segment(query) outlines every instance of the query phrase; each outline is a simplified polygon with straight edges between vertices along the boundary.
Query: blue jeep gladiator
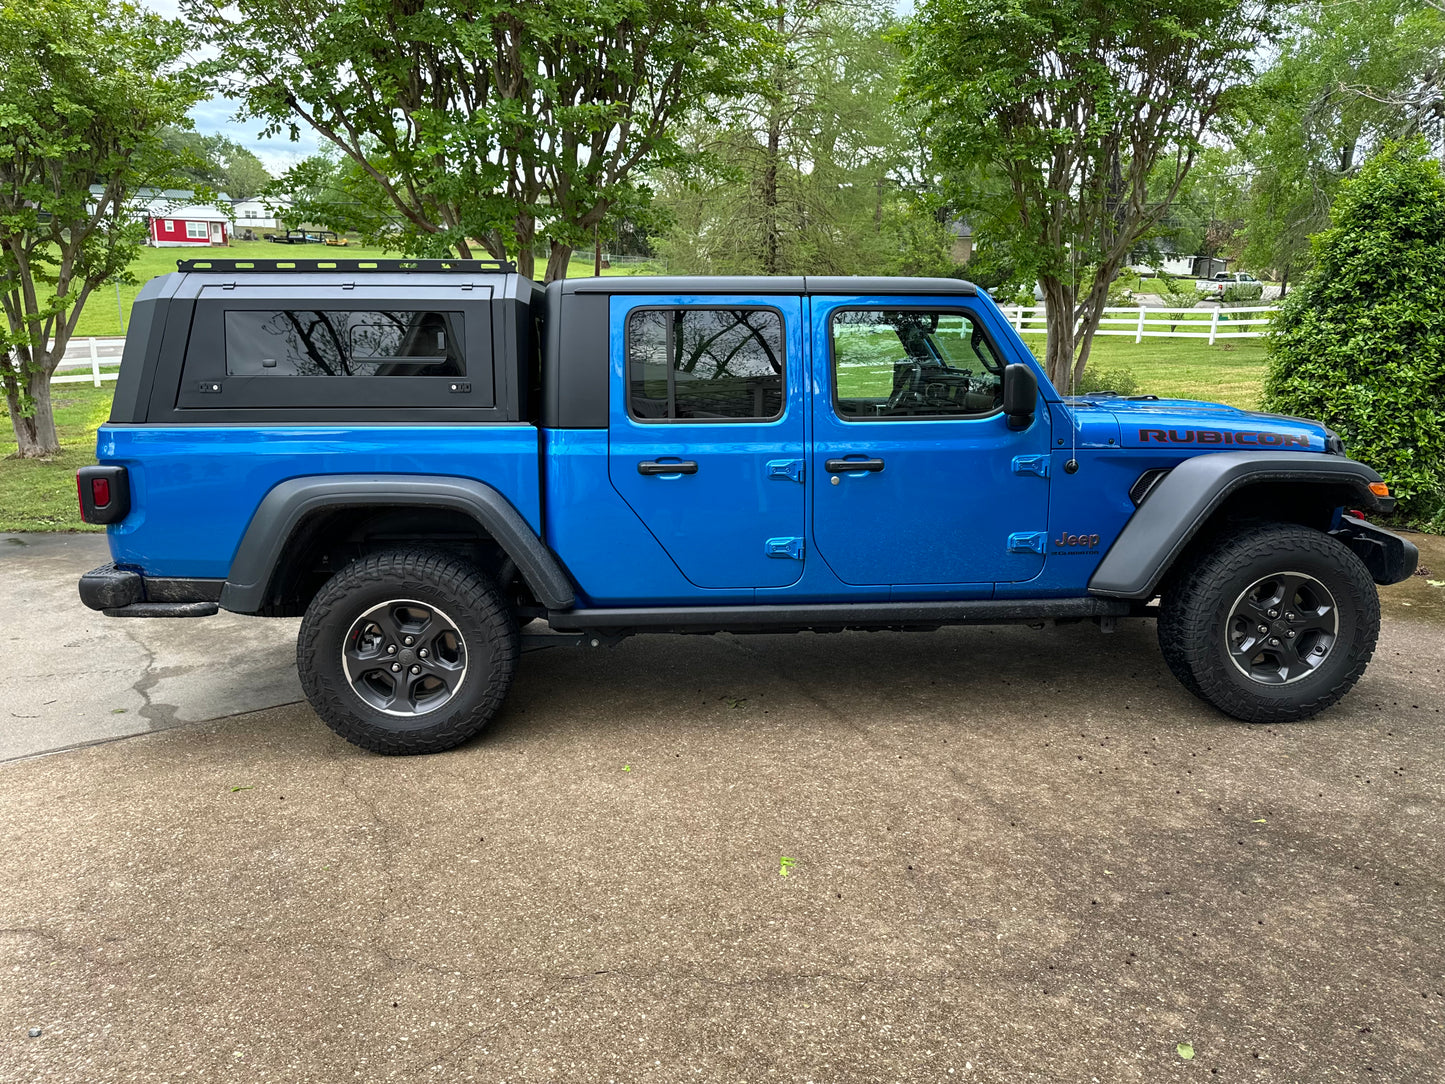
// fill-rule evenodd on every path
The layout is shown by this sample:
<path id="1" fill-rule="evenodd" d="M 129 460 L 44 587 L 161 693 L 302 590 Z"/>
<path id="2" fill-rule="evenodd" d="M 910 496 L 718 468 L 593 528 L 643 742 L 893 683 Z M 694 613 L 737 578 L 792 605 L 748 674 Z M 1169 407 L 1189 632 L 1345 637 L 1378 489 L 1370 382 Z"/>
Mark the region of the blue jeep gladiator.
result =
<path id="1" fill-rule="evenodd" d="M 602 646 L 634 633 L 920 629 L 955 624 L 1092 620 L 1108 631 L 1121 616 L 1155 617 L 1164 661 L 1188 690 L 1236 718 L 1259 723 L 1307 718 L 1337 701 L 1361 675 L 1378 639 L 1377 589 L 1411 574 L 1416 548 L 1362 518 L 1393 507 L 1383 478 L 1346 456 L 1338 436 L 1315 422 L 1151 396 L 1061 396 L 989 297 L 966 281 L 898 278 L 602 278 L 539 285 L 488 261 L 231 260 L 185 260 L 138 295 L 109 421 L 98 433 L 98 464 L 78 472 L 85 521 L 107 525 L 113 562 L 80 579 L 83 603 L 113 616 L 299 615 L 298 671 L 313 708 L 340 735 L 378 753 L 439 752 L 477 735 L 504 702 L 524 643 Z"/>

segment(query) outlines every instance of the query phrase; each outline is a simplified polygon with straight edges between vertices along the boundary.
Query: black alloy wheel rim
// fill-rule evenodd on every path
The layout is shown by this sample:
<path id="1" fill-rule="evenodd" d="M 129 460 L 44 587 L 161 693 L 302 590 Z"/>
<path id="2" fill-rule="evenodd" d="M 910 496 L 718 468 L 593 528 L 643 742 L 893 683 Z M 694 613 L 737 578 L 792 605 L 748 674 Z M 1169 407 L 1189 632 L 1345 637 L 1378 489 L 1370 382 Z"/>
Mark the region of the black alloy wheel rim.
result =
<path id="1" fill-rule="evenodd" d="M 394 717 L 414 717 L 435 712 L 453 699 L 467 676 L 468 664 L 464 642 L 456 623 L 438 608 L 412 599 L 391 600 L 372 607 L 354 621 L 342 645 L 343 671 L 354 692 L 371 708 Z"/>
<path id="2" fill-rule="evenodd" d="M 1320 581 L 1303 572 L 1286 571 L 1263 576 L 1244 590 L 1234 603 L 1225 626 L 1226 646 L 1233 664 L 1251 681 L 1265 685 L 1287 685 L 1311 676 L 1331 656 L 1339 635 L 1338 607 L 1332 594 Z"/>

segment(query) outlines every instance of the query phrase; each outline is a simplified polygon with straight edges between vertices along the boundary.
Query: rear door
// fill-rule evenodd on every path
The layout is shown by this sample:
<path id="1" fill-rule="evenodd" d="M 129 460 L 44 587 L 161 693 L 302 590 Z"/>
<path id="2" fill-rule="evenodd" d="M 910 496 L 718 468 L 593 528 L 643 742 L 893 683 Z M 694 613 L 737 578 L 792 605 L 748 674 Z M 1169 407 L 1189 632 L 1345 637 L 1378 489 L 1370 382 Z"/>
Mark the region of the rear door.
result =
<path id="1" fill-rule="evenodd" d="M 805 559 L 805 413 L 801 303 L 797 296 L 668 298 L 616 295 L 610 302 L 609 475 L 611 483 L 687 579 L 701 590 L 788 586 L 800 579 Z"/>

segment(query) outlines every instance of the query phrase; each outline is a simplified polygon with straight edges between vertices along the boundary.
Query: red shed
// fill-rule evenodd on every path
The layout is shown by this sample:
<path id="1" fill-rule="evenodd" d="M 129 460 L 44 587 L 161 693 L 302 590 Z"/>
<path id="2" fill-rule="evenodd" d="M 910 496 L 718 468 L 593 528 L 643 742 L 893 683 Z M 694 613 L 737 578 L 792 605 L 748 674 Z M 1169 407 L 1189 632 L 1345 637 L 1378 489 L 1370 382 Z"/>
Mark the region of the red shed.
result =
<path id="1" fill-rule="evenodd" d="M 184 205 L 171 208 L 167 214 L 153 213 L 149 216 L 149 244 L 158 247 L 168 247 L 192 245 L 224 245 L 228 242 L 229 216 L 216 207 L 207 205 Z"/>

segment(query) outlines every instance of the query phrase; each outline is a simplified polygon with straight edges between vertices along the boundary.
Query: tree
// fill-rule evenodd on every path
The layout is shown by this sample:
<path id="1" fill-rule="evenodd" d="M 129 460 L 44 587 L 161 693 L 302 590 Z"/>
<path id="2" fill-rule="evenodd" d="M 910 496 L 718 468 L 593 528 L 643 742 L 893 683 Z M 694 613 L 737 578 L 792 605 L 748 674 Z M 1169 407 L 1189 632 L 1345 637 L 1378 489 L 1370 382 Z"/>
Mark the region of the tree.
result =
<path id="1" fill-rule="evenodd" d="M 252 198 L 272 183 L 273 179 L 260 160 L 253 152 L 218 133 L 207 135 L 172 125 L 162 130 L 162 141 L 180 164 L 176 174 L 194 187 L 220 191 L 237 200 Z"/>
<path id="2" fill-rule="evenodd" d="M 21 456 L 38 458 L 60 451 L 51 408 L 50 382 L 89 296 L 103 283 L 132 281 L 127 270 L 146 228 L 126 210 L 125 201 L 138 186 L 168 179 L 168 159 L 158 132 L 163 125 L 179 123 L 201 94 L 177 64 L 188 44 L 182 24 L 104 0 L 0 0 L 0 304 L 6 320 L 0 331 L 0 376 Z"/>
<path id="3" fill-rule="evenodd" d="M 1437 3 L 1420 4 L 1419 0 L 1360 0 L 1347 4 L 1310 3 L 1294 5 L 1274 59 L 1261 75 L 1249 108 L 1252 122 L 1240 132 L 1239 148 L 1251 166 L 1250 196 L 1244 204 L 1245 258 L 1255 266 L 1277 269 L 1287 284 L 1292 271 L 1305 270 L 1310 256 L 1309 236 L 1325 228 L 1337 189 L 1383 141 L 1425 134 L 1440 148 L 1445 117 L 1445 10 Z"/>
<path id="4" fill-rule="evenodd" d="M 1332 227 L 1312 239 L 1313 266 L 1301 286 L 1283 302 L 1268 341 L 1270 364 L 1264 388 L 1265 409 L 1319 418 L 1339 431 L 1351 455 L 1375 467 L 1390 481 L 1403 515 L 1445 530 L 1445 319 L 1445 177 L 1421 138 L 1406 144 L 1386 143 L 1341 190 L 1334 206 Z"/>
<path id="5" fill-rule="evenodd" d="M 293 166 L 265 190 L 264 195 L 272 197 L 280 214 L 293 227 L 308 222 L 327 229 L 358 233 L 363 242 L 391 250 L 405 251 L 409 247 L 404 236 L 406 223 L 397 211 L 386 190 L 354 160 L 342 157 L 334 148 L 324 148 L 321 153 L 307 157 Z"/>
<path id="6" fill-rule="evenodd" d="M 659 203 L 672 219 L 658 246 L 670 269 L 692 273 L 950 273 L 957 269 L 948 254 L 952 242 L 945 207 L 925 193 L 927 164 L 916 115 L 895 101 L 902 52 L 892 36 L 896 26 L 891 4 L 828 0 L 797 0 L 779 6 L 772 29 L 781 45 L 752 91 L 732 101 L 712 103 L 686 118 L 681 138 L 693 150 L 688 173 L 658 174 Z"/>
<path id="7" fill-rule="evenodd" d="M 546 280 L 564 277 L 571 253 L 607 216 L 625 217 L 648 196 L 635 179 L 647 167 L 676 163 L 681 152 L 673 133 L 675 119 L 710 96 L 728 96 L 744 86 L 762 56 L 764 0 L 438 0 L 250 0 L 234 8 L 228 0 L 188 0 L 186 11 L 220 53 L 210 68 L 221 86 L 273 132 L 307 123 L 357 165 L 386 196 L 406 250 L 419 254 L 470 253 L 476 242 L 494 255 L 515 257 L 523 274 L 534 274 L 534 244 L 547 244 Z"/>
<path id="8" fill-rule="evenodd" d="M 934 127 L 934 152 L 942 167 L 965 176 L 986 169 L 1003 174 L 1002 201 L 983 199 L 967 210 L 982 219 L 1017 223 L 1011 235 L 993 242 L 1010 250 L 1018 270 L 1037 273 L 1047 308 L 1046 364 L 1050 378 L 1063 388 L 1082 375 L 1113 276 L 1171 206 L 1208 133 L 1229 115 L 1252 73 L 1250 57 L 1268 25 L 1263 4 L 1247 0 L 1155 0 L 1147 4 L 1111 4 L 1096 0 L 926 0 L 913 23 L 905 85 L 908 97 L 926 109 Z M 1162 176 L 1167 180 L 1152 194 L 1149 180 Z"/>

